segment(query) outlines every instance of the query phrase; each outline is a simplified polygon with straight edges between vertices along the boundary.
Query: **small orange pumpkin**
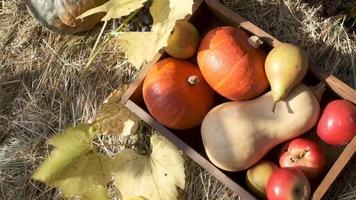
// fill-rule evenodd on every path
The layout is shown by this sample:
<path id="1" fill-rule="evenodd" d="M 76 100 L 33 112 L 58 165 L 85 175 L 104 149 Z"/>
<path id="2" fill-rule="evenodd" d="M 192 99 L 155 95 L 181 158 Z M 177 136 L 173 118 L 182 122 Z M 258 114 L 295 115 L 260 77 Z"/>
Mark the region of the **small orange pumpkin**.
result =
<path id="1" fill-rule="evenodd" d="M 202 121 L 208 111 L 212 108 L 214 101 L 214 93 L 213 91 L 204 80 L 197 66 L 187 61 L 173 58 L 166 58 L 156 63 L 148 73 L 143 83 L 143 98 L 148 110 L 155 119 L 162 124 L 170 128 L 180 130 L 192 128 L 198 126 Z"/>
<path id="2" fill-rule="evenodd" d="M 269 85 L 264 69 L 264 64 L 266 55 L 261 48 L 253 48 L 248 42 L 248 35 L 243 31 L 237 28 L 228 26 L 224 27 L 218 27 L 208 32 L 201 42 L 198 52 L 198 64 L 202 74 L 210 86 L 221 95 L 231 100 L 244 100 L 253 98 L 258 96 L 266 90 Z"/>

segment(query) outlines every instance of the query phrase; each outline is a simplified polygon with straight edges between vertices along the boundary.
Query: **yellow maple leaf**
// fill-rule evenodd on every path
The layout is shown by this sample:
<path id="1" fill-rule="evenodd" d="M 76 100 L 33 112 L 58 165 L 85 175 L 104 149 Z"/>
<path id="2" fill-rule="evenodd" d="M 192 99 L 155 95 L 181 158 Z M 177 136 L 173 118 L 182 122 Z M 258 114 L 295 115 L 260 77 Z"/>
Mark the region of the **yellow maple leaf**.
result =
<path id="1" fill-rule="evenodd" d="M 173 200 L 177 199 L 178 193 L 176 187 L 184 189 L 185 185 L 184 160 L 175 146 L 162 136 L 158 135 L 151 136 L 152 153 L 148 155 L 140 155 L 132 150 L 126 150 L 118 155 L 114 158 L 112 168 L 114 177 L 114 183 L 117 187 L 122 195 L 123 199 L 137 198 L 155 200 Z"/>
<path id="2" fill-rule="evenodd" d="M 51 181 L 53 177 L 54 177 L 65 168 L 72 163 L 73 159 L 74 159 L 92 150 L 92 140 L 95 136 L 95 131 L 92 125 L 86 124 L 82 124 L 75 127 L 66 129 L 63 133 L 57 134 L 50 139 L 48 143 L 55 147 L 51 154 L 42 164 L 39 169 L 37 169 L 33 176 L 34 179 L 46 182 Z"/>
<path id="3" fill-rule="evenodd" d="M 109 198 L 108 191 L 106 187 L 107 183 L 111 180 L 111 176 L 105 167 L 106 167 L 106 163 L 111 163 L 110 158 L 102 155 L 100 155 L 94 152 L 91 152 L 80 156 L 72 161 L 72 163 L 55 176 L 56 178 L 47 183 L 62 190 L 64 197 L 74 197 L 79 196 L 85 200 L 108 200 Z"/>
<path id="4" fill-rule="evenodd" d="M 184 19 L 187 15 L 192 13 L 193 0 L 154 0 L 150 8 L 150 12 L 153 18 L 153 24 L 151 32 L 128 32 L 116 33 L 117 37 L 116 38 L 120 47 L 125 51 L 125 54 L 128 59 L 135 67 L 139 69 L 144 62 L 152 61 L 157 52 L 167 45 L 167 41 L 171 32 L 173 29 L 177 20 Z"/>
<path id="5" fill-rule="evenodd" d="M 95 129 L 90 125 L 81 125 L 68 129 L 63 133 L 56 135 L 50 140 L 51 144 L 55 147 L 51 154 L 34 173 L 32 178 L 63 190 L 63 196 L 68 198 L 78 196 L 86 200 L 109 200 L 108 192 L 106 187 L 114 175 L 114 184 L 120 192 L 124 200 L 145 200 L 150 199 L 173 200 L 177 199 L 177 194 L 176 186 L 184 188 L 185 184 L 184 161 L 180 153 L 175 146 L 162 136 L 156 135 L 151 136 L 152 153 L 148 155 L 141 155 L 132 150 L 124 150 L 120 152 L 113 158 L 96 153 L 93 149 L 92 140 L 95 135 Z"/>
<path id="6" fill-rule="evenodd" d="M 95 136 L 95 128 L 89 124 L 82 124 L 75 127 L 66 129 L 63 133 L 58 134 L 52 137 L 48 142 L 55 147 L 48 158 L 47 158 L 35 172 L 32 177 L 33 179 L 47 183 L 52 186 L 61 188 L 65 197 L 69 197 L 80 196 L 84 199 L 91 200 L 104 200 L 108 199 L 108 194 L 105 186 L 110 179 L 110 174 L 103 172 L 101 163 L 107 158 L 92 152 L 93 148 L 92 141 Z"/>
<path id="7" fill-rule="evenodd" d="M 147 0 L 109 0 L 109 1 L 100 6 L 90 9 L 80 15 L 81 16 L 76 17 L 81 19 L 93 14 L 101 12 L 105 12 L 107 13 L 102 19 L 102 21 L 107 21 L 114 18 L 119 18 L 128 15 L 132 12 L 142 7 L 143 5 Z"/>

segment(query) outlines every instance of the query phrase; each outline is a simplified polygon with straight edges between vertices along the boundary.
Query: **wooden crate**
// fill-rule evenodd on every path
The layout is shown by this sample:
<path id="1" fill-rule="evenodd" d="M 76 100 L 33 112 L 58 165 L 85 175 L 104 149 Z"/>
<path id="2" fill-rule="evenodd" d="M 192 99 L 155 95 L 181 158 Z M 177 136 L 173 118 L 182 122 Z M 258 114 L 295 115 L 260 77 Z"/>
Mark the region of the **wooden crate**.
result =
<path id="1" fill-rule="evenodd" d="M 163 51 L 157 53 L 153 61 L 144 66 L 135 82 L 130 87 L 122 98 L 122 102 L 139 117 L 167 138 L 186 154 L 215 177 L 232 190 L 240 195 L 244 199 L 257 199 L 246 190 L 245 180 L 245 171 L 232 173 L 224 171 L 214 166 L 208 159 L 205 153 L 200 134 L 200 127 L 184 131 L 178 131 L 166 128 L 155 120 L 149 113 L 142 100 L 142 83 L 149 69 L 159 60 L 167 56 Z M 263 48 L 267 51 L 273 47 L 278 46 L 281 42 L 255 25 L 221 4 L 216 0 L 197 0 L 194 5 L 193 14 L 189 19 L 198 29 L 202 35 L 214 27 L 222 25 L 238 26 L 251 35 L 255 35 L 264 40 L 264 44 Z M 336 178 L 337 177 L 356 151 L 356 136 L 347 146 L 337 147 L 331 147 L 325 144 L 325 148 L 334 148 L 333 153 L 328 153 L 330 163 L 326 168 L 325 172 L 320 176 L 320 179 L 311 182 L 312 188 L 312 199 L 321 199 Z M 335 77 L 329 74 L 323 73 L 315 66 L 311 66 L 306 78 L 302 81 L 310 84 L 314 84 L 324 80 L 327 84 L 327 90 L 324 94 L 321 103 L 321 108 L 325 107 L 326 103 L 333 99 L 341 98 L 346 99 L 356 104 L 356 91 Z M 308 134 L 313 136 L 313 133 Z"/>

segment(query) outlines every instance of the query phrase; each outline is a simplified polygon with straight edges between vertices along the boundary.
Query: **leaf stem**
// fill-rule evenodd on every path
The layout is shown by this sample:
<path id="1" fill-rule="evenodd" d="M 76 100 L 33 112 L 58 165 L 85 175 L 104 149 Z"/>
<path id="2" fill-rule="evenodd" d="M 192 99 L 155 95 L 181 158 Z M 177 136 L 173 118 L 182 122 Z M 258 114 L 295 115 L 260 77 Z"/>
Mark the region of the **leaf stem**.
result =
<path id="1" fill-rule="evenodd" d="M 87 68 L 91 65 L 93 61 L 101 50 L 106 47 L 109 42 L 114 38 L 114 36 L 113 34 L 109 34 L 105 39 L 103 42 L 98 45 L 100 38 L 104 29 L 106 25 L 106 21 L 103 28 L 103 29 L 102 29 L 98 39 L 96 42 L 90 55 L 87 63 L 85 67 L 86 68 Z M 114 32 L 118 32 L 126 25 L 140 12 L 142 8 L 139 8 L 133 12 L 122 22 L 118 28 L 114 30 Z"/>
<path id="2" fill-rule="evenodd" d="M 92 57 L 93 52 L 96 50 L 98 43 L 99 45 L 100 38 L 101 38 L 104 31 L 106 27 L 107 23 L 107 21 L 105 21 L 103 26 L 96 41 L 94 45 L 93 50 L 90 55 L 89 58 Z"/>

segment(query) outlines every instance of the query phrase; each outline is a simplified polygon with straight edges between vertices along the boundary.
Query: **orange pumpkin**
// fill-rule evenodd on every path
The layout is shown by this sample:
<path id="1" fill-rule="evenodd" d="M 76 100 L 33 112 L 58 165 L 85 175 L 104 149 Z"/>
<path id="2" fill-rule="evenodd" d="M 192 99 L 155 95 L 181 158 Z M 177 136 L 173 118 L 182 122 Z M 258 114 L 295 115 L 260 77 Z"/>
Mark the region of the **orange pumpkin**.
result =
<path id="1" fill-rule="evenodd" d="M 187 61 L 173 58 L 166 58 L 156 63 L 148 73 L 143 83 L 143 98 L 148 110 L 155 119 L 162 124 L 170 128 L 180 130 L 192 128 L 198 126 L 202 121 L 208 111 L 212 108 L 214 101 L 214 93 L 213 91 L 204 80 L 197 66 Z"/>
<path id="2" fill-rule="evenodd" d="M 253 98 L 260 95 L 262 93 L 268 88 L 268 81 L 264 69 L 264 64 L 266 55 L 262 49 L 252 47 L 248 42 L 248 35 L 243 31 L 237 28 L 228 26 L 226 27 L 218 27 L 208 32 L 201 42 L 198 52 L 198 64 L 202 74 L 210 86 L 221 95 L 231 100 L 244 100 Z"/>

